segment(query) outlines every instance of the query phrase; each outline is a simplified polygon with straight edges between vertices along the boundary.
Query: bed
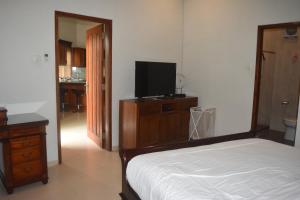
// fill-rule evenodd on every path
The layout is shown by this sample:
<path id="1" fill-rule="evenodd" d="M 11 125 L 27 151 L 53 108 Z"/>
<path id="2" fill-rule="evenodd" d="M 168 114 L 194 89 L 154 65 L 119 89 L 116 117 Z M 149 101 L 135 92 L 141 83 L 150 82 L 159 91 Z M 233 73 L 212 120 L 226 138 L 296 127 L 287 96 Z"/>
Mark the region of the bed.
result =
<path id="1" fill-rule="evenodd" d="M 122 157 L 123 171 L 122 199 L 127 200 L 185 200 L 210 199 L 300 199 L 300 150 L 298 149 L 263 139 L 255 138 L 255 132 L 250 132 L 205 139 L 187 143 L 176 144 L 163 147 L 154 147 L 142 149 L 129 150 L 120 152 Z"/>

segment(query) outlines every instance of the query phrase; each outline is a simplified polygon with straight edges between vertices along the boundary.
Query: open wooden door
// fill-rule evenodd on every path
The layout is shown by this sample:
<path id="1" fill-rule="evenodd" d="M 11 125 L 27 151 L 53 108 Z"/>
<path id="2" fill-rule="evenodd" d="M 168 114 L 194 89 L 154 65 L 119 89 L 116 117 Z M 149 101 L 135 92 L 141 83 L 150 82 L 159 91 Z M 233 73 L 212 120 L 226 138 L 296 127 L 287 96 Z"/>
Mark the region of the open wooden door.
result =
<path id="1" fill-rule="evenodd" d="M 87 31 L 86 44 L 86 69 L 87 91 L 87 125 L 88 137 L 94 141 L 98 145 L 102 147 L 103 143 L 104 123 L 105 93 L 103 85 L 104 85 L 104 73 L 103 75 L 104 58 L 103 29 L 104 29 L 103 25 L 99 25 Z"/>

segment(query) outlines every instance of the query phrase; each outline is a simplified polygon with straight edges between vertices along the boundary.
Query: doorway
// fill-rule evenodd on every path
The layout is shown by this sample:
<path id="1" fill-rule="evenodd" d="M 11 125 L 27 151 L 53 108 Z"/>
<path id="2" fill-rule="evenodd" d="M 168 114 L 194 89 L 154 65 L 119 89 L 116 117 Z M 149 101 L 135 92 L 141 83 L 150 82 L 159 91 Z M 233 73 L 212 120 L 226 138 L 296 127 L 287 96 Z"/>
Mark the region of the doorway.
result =
<path id="1" fill-rule="evenodd" d="M 84 133 L 86 137 L 100 148 L 111 151 L 111 76 L 112 54 L 112 21 L 105 19 L 86 16 L 63 12 L 55 11 L 55 22 L 56 80 L 57 121 L 58 151 L 59 163 L 62 163 L 62 153 L 61 149 L 62 141 L 62 131 L 68 133 L 68 136 L 64 135 L 64 139 L 70 138 L 70 142 L 74 138 L 76 138 L 75 134 L 79 132 Z"/>
<path id="2" fill-rule="evenodd" d="M 271 25 L 259 26 L 258 31 L 258 38 L 256 71 L 254 97 L 253 106 L 252 125 L 252 129 L 262 129 L 262 137 L 293 146 L 295 142 L 297 123 L 299 101 L 300 85 L 300 23 L 288 23 Z"/>

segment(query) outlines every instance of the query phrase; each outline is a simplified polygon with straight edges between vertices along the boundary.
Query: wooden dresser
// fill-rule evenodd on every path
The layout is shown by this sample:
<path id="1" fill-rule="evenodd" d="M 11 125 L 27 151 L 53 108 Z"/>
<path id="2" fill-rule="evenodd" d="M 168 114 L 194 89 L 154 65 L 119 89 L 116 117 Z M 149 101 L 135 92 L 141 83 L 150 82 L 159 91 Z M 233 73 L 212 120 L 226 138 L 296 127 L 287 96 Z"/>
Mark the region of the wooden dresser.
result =
<path id="1" fill-rule="evenodd" d="M 45 185 L 48 181 L 47 165 L 46 144 L 46 133 L 45 126 L 49 123 L 48 120 L 37 114 L 32 113 L 28 114 L 9 115 L 8 117 L 7 125 L 0 126 L 0 177 L 8 193 L 11 194 L 15 187 L 38 181 L 42 181 Z"/>
<path id="2" fill-rule="evenodd" d="M 183 98 L 157 99 L 149 99 L 141 100 L 137 99 L 121 100 L 120 103 L 120 131 L 120 139 L 119 143 L 121 149 L 141 148 L 148 146 L 159 145 L 188 140 L 189 130 L 190 108 L 198 105 L 198 101 L 197 97 L 187 97 Z"/>

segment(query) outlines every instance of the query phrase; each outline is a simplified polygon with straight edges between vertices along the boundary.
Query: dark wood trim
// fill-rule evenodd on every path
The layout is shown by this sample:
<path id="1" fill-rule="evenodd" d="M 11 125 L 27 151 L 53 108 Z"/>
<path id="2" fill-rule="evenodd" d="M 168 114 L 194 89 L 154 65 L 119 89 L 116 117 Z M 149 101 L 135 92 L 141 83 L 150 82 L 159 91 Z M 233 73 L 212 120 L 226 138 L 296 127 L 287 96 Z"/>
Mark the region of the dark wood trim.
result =
<path id="1" fill-rule="evenodd" d="M 256 128 L 257 126 L 258 107 L 259 99 L 260 88 L 261 70 L 262 53 L 263 41 L 263 29 L 260 25 L 258 28 L 257 46 L 256 61 L 255 79 L 254 88 L 253 109 L 252 107 L 252 119 L 251 128 L 252 130 Z"/>
<path id="2" fill-rule="evenodd" d="M 131 187 L 127 181 L 126 174 L 126 170 L 128 162 L 134 157 L 139 155 L 144 154 L 163 151 L 185 148 L 200 146 L 208 145 L 223 142 L 236 140 L 252 138 L 256 137 L 257 132 L 261 131 L 259 130 L 252 130 L 252 131 L 241 133 L 234 134 L 215 137 L 207 138 L 202 139 L 198 140 L 173 144 L 161 146 L 157 146 L 149 147 L 138 149 L 120 150 L 119 153 L 121 159 L 122 167 L 122 191 L 120 194 L 122 200 L 140 200 L 139 196 L 136 193 Z"/>
<path id="3" fill-rule="evenodd" d="M 70 46 L 72 46 L 72 42 L 60 39 L 58 41 L 64 45 L 72 47 Z"/>
<path id="4" fill-rule="evenodd" d="M 289 22 L 285 23 L 271 24 L 265 25 L 261 25 L 258 27 L 264 30 L 267 29 L 274 29 L 285 28 L 297 26 L 298 27 L 300 26 L 300 22 Z"/>
<path id="5" fill-rule="evenodd" d="M 105 38 L 108 38 L 108 48 L 106 45 L 105 51 L 108 52 L 108 58 L 104 58 L 107 59 L 106 76 L 106 83 L 108 83 L 108 84 L 105 91 L 106 93 L 105 98 L 106 106 L 105 111 L 106 109 L 105 128 L 105 133 L 104 137 L 107 141 L 102 141 L 103 147 L 103 148 L 107 150 L 112 151 L 112 122 L 111 124 L 112 116 L 112 22 L 113 21 L 109 20 L 105 24 Z"/>
<path id="6" fill-rule="evenodd" d="M 57 15 L 59 17 L 65 17 L 78 19 L 92 22 L 101 23 L 107 25 L 110 23 L 112 23 L 112 20 L 108 19 L 95 17 L 91 16 L 82 15 L 78 14 L 65 12 L 61 11 L 55 11 L 55 15 Z"/>
<path id="7" fill-rule="evenodd" d="M 55 12 L 55 69 L 56 87 L 56 111 L 57 117 L 56 115 L 57 127 L 57 134 L 58 152 L 58 161 L 60 165 L 62 162 L 61 143 L 61 139 L 60 126 L 61 128 L 60 119 L 60 102 L 59 83 L 59 67 L 58 69 L 59 63 L 59 32 L 58 19 L 59 15 Z"/>
<path id="8" fill-rule="evenodd" d="M 109 52 L 107 65 L 106 68 L 106 75 L 107 79 L 106 81 L 108 85 L 106 92 L 106 106 L 105 111 L 106 109 L 105 132 L 105 136 L 103 140 L 102 147 L 103 148 L 109 151 L 113 150 L 112 149 L 112 124 L 111 126 L 112 120 L 112 20 L 108 19 L 82 15 L 71 13 L 64 12 L 60 11 L 55 11 L 55 62 L 56 90 L 57 122 L 57 131 L 58 151 L 58 155 L 59 163 L 62 163 L 61 143 L 60 122 L 60 104 L 59 85 L 59 81 L 58 72 L 59 74 L 58 66 L 59 62 L 58 57 L 58 42 L 59 38 L 58 35 L 59 31 L 58 24 L 58 17 L 67 17 L 72 18 L 104 24 L 106 28 L 105 37 L 109 41 L 109 45 L 105 47 L 105 51 Z"/>
<path id="9" fill-rule="evenodd" d="M 251 129 L 254 130 L 257 128 L 258 111 L 259 107 L 260 86 L 261 74 L 261 69 L 263 49 L 263 41 L 264 31 L 268 29 L 273 29 L 286 28 L 295 26 L 300 27 L 300 22 L 291 22 L 287 23 L 282 23 L 276 24 L 262 25 L 258 26 L 257 40 L 256 61 L 255 79 L 254 88 L 253 102 L 252 115 Z"/>

